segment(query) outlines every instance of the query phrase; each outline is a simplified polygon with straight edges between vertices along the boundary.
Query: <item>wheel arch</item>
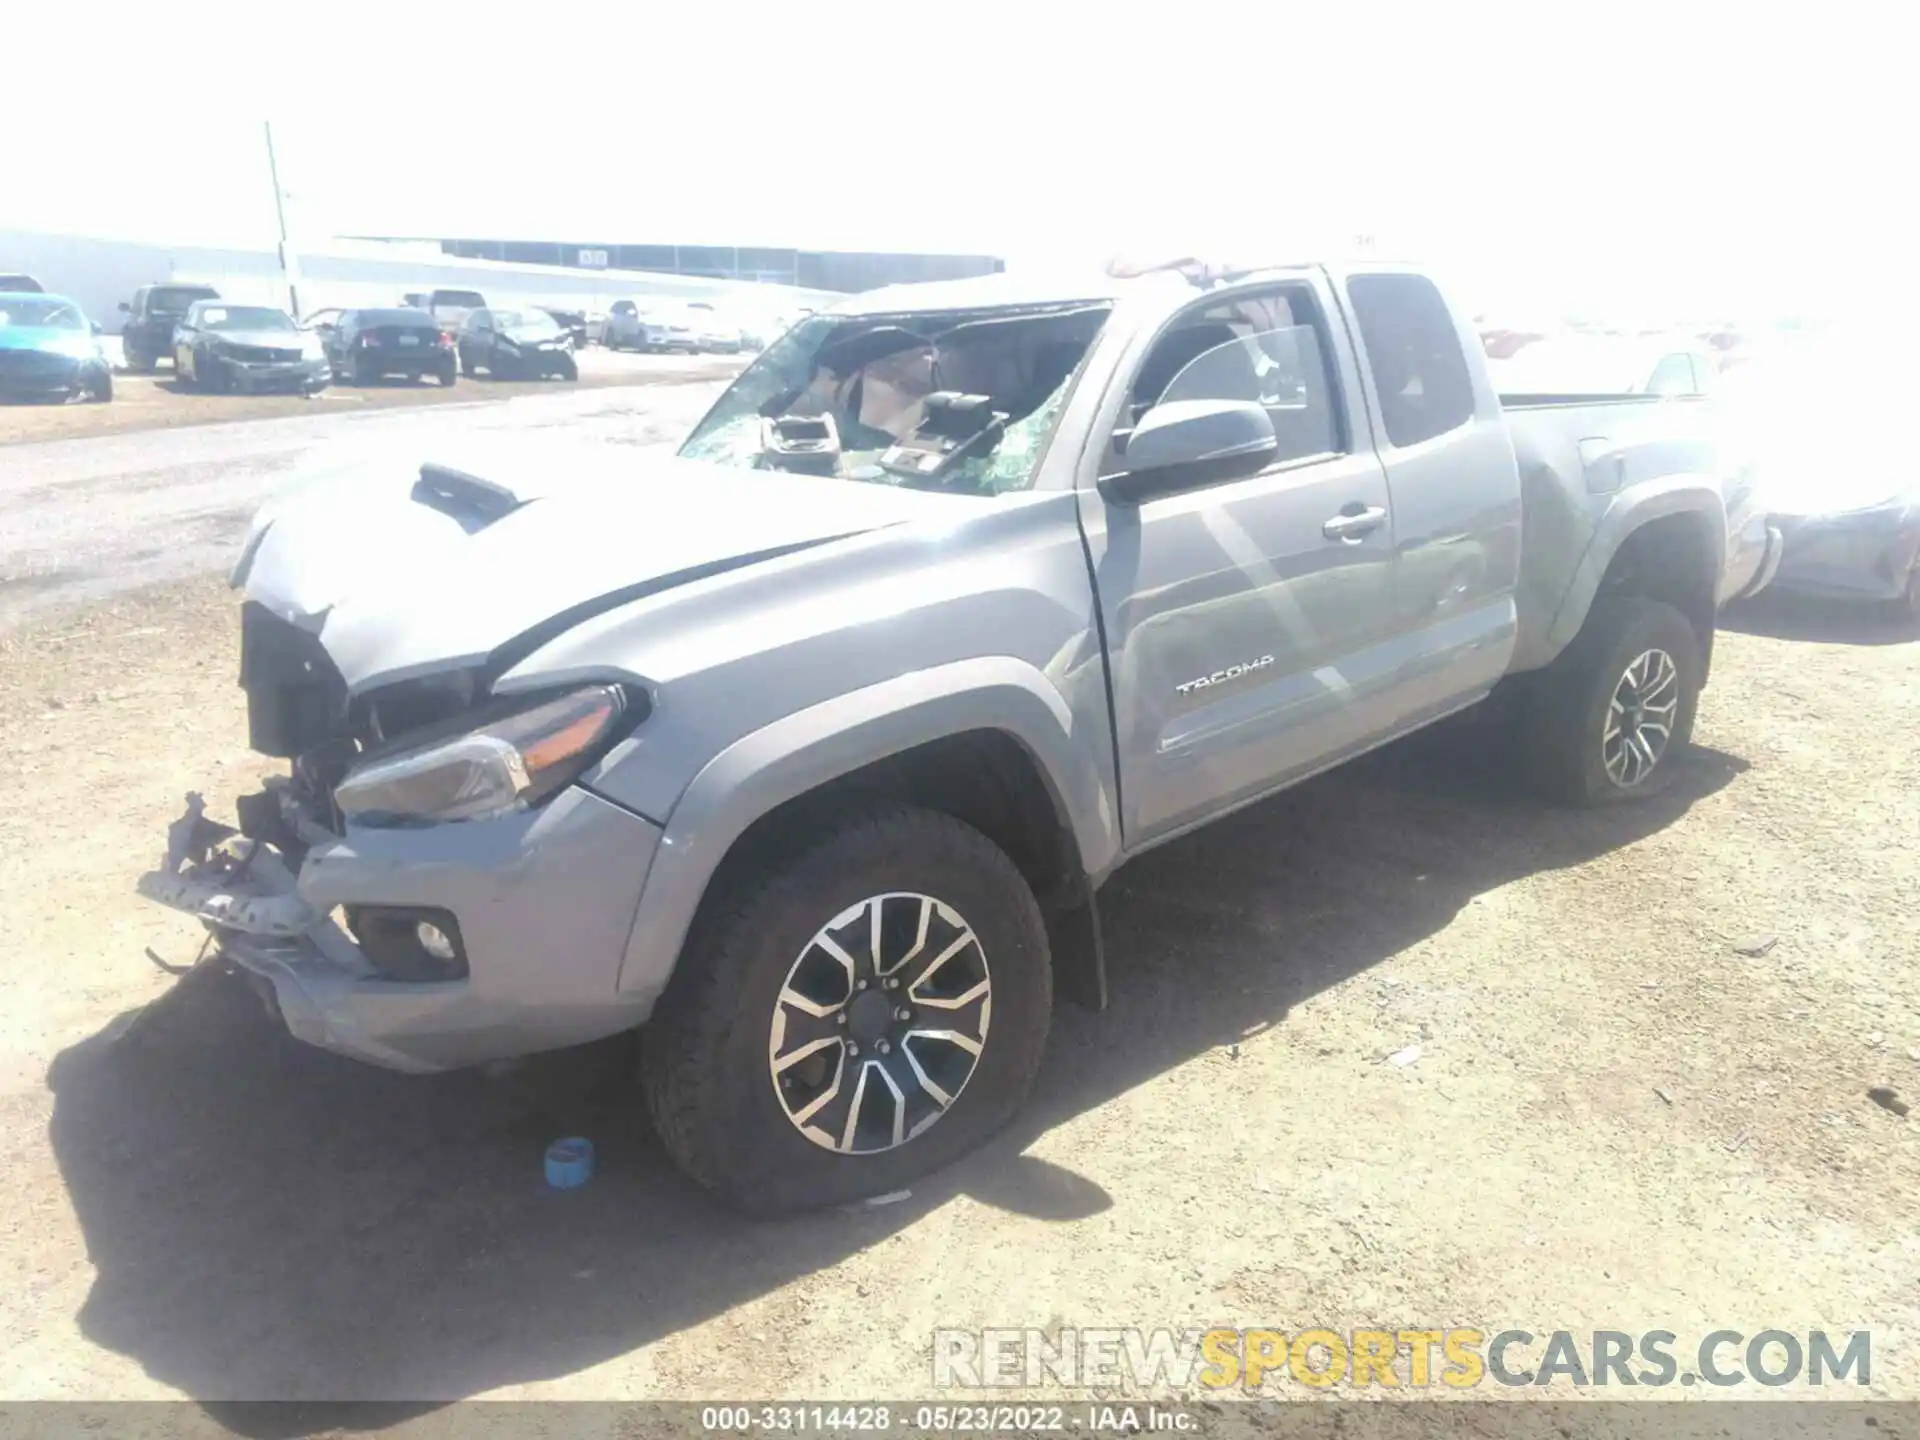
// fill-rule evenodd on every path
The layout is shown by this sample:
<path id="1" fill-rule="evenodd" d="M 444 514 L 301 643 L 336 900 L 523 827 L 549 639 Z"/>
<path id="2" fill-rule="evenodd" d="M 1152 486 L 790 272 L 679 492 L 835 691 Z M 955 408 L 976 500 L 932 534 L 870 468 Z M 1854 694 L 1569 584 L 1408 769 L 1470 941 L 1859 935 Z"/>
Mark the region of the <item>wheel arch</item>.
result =
<path id="1" fill-rule="evenodd" d="M 1067 702 L 1040 671 L 1020 660 L 999 657 L 960 662 L 882 682 L 777 720 L 731 744 L 699 771 L 667 817 L 621 966 L 622 993 L 657 994 L 664 989 L 700 907 L 725 871 L 767 862 L 817 810 L 872 796 L 904 801 L 953 815 L 985 833 L 1007 852 L 1045 907 L 1071 908 L 1118 859 L 1118 812 L 1100 775 L 1105 737 L 1075 736 Z"/>
<path id="2" fill-rule="evenodd" d="M 1716 622 L 1718 581 L 1725 562 L 1727 543 L 1724 507 L 1719 488 L 1710 477 L 1687 477 L 1679 484 L 1670 479 L 1662 488 L 1638 497 L 1623 497 L 1603 517 L 1556 615 L 1548 637 L 1556 655 L 1570 643 L 1585 624 L 1597 599 L 1604 594 L 1633 594 L 1670 604 L 1688 618 L 1700 643 L 1703 684 L 1710 666 Z"/>

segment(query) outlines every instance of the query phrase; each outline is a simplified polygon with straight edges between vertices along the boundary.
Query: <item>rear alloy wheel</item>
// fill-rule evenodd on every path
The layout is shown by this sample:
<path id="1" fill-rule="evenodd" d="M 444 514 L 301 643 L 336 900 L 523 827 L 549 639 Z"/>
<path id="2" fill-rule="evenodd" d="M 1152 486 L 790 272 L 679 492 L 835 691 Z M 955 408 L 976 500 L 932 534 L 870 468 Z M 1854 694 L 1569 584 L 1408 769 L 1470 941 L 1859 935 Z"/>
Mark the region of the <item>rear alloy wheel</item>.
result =
<path id="1" fill-rule="evenodd" d="M 775 1213 L 838 1203 L 893 1190 L 971 1150 L 1006 1122 L 1028 1095 L 1041 1058 L 1050 1015 L 1051 978 L 1045 929 L 1034 897 L 1008 857 L 973 828 L 942 814 L 887 804 L 831 823 L 799 853 L 758 868 L 701 916 L 643 1041 L 643 1076 L 657 1131 L 683 1169 L 730 1204 L 751 1213 Z"/>
<path id="2" fill-rule="evenodd" d="M 1572 804 L 1589 805 L 1646 796 L 1664 789 L 1674 774 L 1674 757 L 1689 744 L 1702 680 L 1699 642 L 1689 621 L 1674 607 L 1635 595 L 1597 600 L 1580 634 L 1535 681 L 1521 714 L 1524 749 L 1537 782 L 1554 797 Z"/>
<path id="3" fill-rule="evenodd" d="M 1650 775 L 1667 751 L 1679 702 L 1678 668 L 1672 656 L 1665 650 L 1655 648 L 1640 653 L 1623 673 L 1612 696 L 1602 735 L 1602 758 L 1609 778 L 1624 791 L 1641 783 Z"/>

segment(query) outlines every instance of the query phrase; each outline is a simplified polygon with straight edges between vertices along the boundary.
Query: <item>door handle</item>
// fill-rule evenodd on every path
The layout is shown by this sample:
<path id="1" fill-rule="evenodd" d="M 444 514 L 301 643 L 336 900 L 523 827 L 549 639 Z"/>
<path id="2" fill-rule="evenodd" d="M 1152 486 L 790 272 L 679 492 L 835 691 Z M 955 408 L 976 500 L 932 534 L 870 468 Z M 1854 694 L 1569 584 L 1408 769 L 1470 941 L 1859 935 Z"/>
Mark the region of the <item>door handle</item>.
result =
<path id="1" fill-rule="evenodd" d="M 1349 544 L 1359 544 L 1366 535 L 1379 528 L 1387 519 L 1387 510 L 1376 506 L 1361 507 L 1356 503 L 1343 508 L 1341 512 L 1324 523 L 1321 530 L 1325 538 Z"/>

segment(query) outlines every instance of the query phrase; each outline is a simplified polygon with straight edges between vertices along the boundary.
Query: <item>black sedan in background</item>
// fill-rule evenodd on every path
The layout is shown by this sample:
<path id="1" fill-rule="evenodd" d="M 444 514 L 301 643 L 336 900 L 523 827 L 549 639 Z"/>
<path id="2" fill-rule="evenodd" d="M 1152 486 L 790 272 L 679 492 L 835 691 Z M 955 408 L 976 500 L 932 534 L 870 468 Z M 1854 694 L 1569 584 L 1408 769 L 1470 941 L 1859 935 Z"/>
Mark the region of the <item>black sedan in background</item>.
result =
<path id="1" fill-rule="evenodd" d="M 173 352 L 178 385 L 215 392 L 273 390 L 289 391 L 311 396 L 326 388 L 331 378 L 328 362 L 319 337 L 302 331 L 286 312 L 271 307 L 240 305 L 220 300 L 196 300 L 188 309 L 173 335 Z"/>
<path id="2" fill-rule="evenodd" d="M 569 381 L 578 380 L 578 370 L 569 337 L 547 312 L 536 308 L 479 307 L 469 312 L 461 323 L 456 343 L 460 369 L 470 375 L 482 369 L 493 379 L 557 377 Z"/>
<path id="3" fill-rule="evenodd" d="M 442 330 L 426 311 L 409 307 L 368 309 L 348 309 L 310 323 L 325 349 L 334 379 L 368 385 L 391 375 L 416 381 L 431 375 L 443 386 L 456 384 L 457 368 L 452 337 Z"/>
<path id="4" fill-rule="evenodd" d="M 567 333 L 576 352 L 585 348 L 589 342 L 589 324 L 587 314 L 584 310 L 550 306 L 540 306 L 541 310 L 548 315 Z"/>

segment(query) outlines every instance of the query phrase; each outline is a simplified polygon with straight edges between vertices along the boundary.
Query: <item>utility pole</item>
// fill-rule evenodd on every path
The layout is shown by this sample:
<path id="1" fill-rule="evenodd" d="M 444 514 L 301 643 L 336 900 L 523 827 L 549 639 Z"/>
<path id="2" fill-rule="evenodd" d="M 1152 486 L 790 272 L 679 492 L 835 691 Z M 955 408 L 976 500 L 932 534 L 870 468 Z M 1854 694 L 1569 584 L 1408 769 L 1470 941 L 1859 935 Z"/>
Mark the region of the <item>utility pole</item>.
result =
<path id="1" fill-rule="evenodd" d="M 263 120 L 268 162 L 274 197 L 279 237 L 279 256 L 282 272 L 286 282 L 290 304 L 289 312 L 297 322 L 301 318 L 297 295 L 297 262 L 289 245 L 282 190 L 278 178 L 271 123 Z"/>

